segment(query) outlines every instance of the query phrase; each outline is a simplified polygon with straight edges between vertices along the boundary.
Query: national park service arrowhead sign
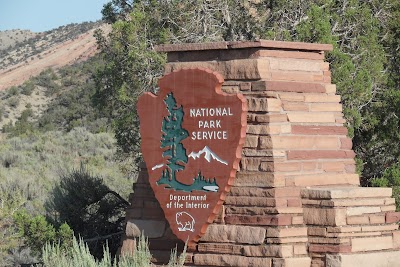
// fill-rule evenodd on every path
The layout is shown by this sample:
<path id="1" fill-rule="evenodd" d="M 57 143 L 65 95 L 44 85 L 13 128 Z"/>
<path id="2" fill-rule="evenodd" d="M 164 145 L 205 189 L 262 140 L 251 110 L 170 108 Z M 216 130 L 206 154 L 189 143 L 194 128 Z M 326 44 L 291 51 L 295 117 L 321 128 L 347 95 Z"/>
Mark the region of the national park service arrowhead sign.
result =
<path id="1" fill-rule="evenodd" d="M 148 170 L 150 183 L 155 195 L 161 206 L 173 232 L 179 239 L 192 245 L 205 233 L 208 224 L 212 223 L 222 204 L 236 174 L 246 133 L 246 100 L 241 94 L 229 95 L 222 93 L 221 88 L 223 81 L 222 75 L 206 69 L 183 69 L 166 75 L 160 79 L 159 84 L 160 89 L 157 95 L 146 93 L 139 98 L 138 109 L 142 142 L 141 146 L 144 159 Z"/>

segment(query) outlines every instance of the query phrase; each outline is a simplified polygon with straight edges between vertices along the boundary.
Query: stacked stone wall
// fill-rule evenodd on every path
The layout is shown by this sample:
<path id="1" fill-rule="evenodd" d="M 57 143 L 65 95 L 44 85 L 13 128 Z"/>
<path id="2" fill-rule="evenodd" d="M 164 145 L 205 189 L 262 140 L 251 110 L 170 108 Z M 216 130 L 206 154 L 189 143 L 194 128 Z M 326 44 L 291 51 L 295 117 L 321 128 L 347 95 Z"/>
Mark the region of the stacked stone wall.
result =
<path id="1" fill-rule="evenodd" d="M 394 212 L 394 201 L 391 197 L 391 189 L 359 188 L 359 175 L 356 172 L 351 140 L 347 135 L 340 97 L 336 92 L 336 86 L 332 84 L 328 63 L 324 62 L 324 52 L 332 48 L 328 45 L 261 41 L 251 42 L 176 45 L 159 47 L 160 51 L 168 51 L 168 62 L 165 67 L 165 73 L 184 68 L 208 68 L 221 74 L 225 79 L 222 90 L 227 93 L 240 93 L 246 96 L 248 107 L 246 143 L 243 148 L 240 169 L 219 213 L 196 247 L 190 248 L 187 259 L 188 266 L 276 266 L 316 267 L 327 266 L 346 266 L 346 255 L 382 250 L 395 253 L 396 257 L 400 257 L 397 251 L 399 240 L 397 229 L 398 214 Z M 163 262 L 174 244 L 183 245 L 173 237 L 148 183 L 145 170 L 143 165 L 140 177 L 131 200 L 132 206 L 127 212 L 127 228 L 122 250 L 130 251 L 141 229 L 149 236 L 156 261 Z M 151 223 L 157 224 L 157 233 L 152 233 Z M 341 193 L 351 189 L 356 195 Z M 375 241 L 381 245 L 363 245 Z"/>

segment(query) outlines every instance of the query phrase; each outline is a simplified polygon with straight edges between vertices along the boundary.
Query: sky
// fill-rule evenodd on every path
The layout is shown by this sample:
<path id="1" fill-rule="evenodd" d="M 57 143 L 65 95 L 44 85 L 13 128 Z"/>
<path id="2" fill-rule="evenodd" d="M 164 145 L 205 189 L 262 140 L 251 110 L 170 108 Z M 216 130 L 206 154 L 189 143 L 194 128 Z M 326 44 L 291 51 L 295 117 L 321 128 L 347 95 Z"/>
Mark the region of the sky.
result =
<path id="1" fill-rule="evenodd" d="M 19 29 L 30 30 L 34 32 L 41 32 L 50 30 L 66 24 L 74 23 L 78 23 L 86 21 L 95 21 L 101 19 L 101 10 L 104 5 L 112 0 L 0 0 L 0 31 L 15 29 Z"/>

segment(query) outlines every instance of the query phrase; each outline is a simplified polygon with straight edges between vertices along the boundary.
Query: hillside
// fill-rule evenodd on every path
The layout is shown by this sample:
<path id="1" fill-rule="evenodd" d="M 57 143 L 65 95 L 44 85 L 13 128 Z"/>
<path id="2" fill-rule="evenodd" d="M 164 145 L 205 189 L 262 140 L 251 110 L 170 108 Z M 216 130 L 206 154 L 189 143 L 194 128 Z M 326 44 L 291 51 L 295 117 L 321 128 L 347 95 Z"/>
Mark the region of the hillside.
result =
<path id="1" fill-rule="evenodd" d="M 0 91 L 13 86 L 20 85 L 31 77 L 35 76 L 47 68 L 57 68 L 80 61 L 86 60 L 95 54 L 97 49 L 96 41 L 93 35 L 96 29 L 101 29 L 107 32 L 107 26 L 98 22 L 89 22 L 78 24 L 72 24 L 49 31 L 41 33 L 35 34 L 25 31 L 13 31 L 1 32 L 0 37 L 2 42 L 7 48 L 0 49 Z M 19 40 L 17 36 L 21 37 Z"/>
<path id="2" fill-rule="evenodd" d="M 31 38 L 37 37 L 38 33 L 35 33 L 28 30 L 24 30 L 16 29 L 17 30 L 12 30 L 0 31 L 0 50 L 12 49 L 16 44 L 25 42 Z"/>

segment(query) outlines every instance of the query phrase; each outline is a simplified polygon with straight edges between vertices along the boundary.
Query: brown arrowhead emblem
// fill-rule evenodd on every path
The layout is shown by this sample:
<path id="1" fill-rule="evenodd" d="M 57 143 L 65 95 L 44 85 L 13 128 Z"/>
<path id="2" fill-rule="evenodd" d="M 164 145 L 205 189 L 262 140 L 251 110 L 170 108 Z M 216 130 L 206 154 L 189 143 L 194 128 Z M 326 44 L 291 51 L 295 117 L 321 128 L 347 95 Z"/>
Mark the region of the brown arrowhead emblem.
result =
<path id="1" fill-rule="evenodd" d="M 241 94 L 227 95 L 221 91 L 223 80 L 221 75 L 206 69 L 183 69 L 164 76 L 159 81 L 160 90 L 157 95 L 146 93 L 139 98 L 138 105 L 138 111 L 140 119 L 140 131 L 142 139 L 142 153 L 148 169 L 150 183 L 174 234 L 183 241 L 188 241 L 190 246 L 194 245 L 205 232 L 208 224 L 212 223 L 233 183 L 241 155 L 241 150 L 244 143 L 246 131 L 246 100 Z"/>

